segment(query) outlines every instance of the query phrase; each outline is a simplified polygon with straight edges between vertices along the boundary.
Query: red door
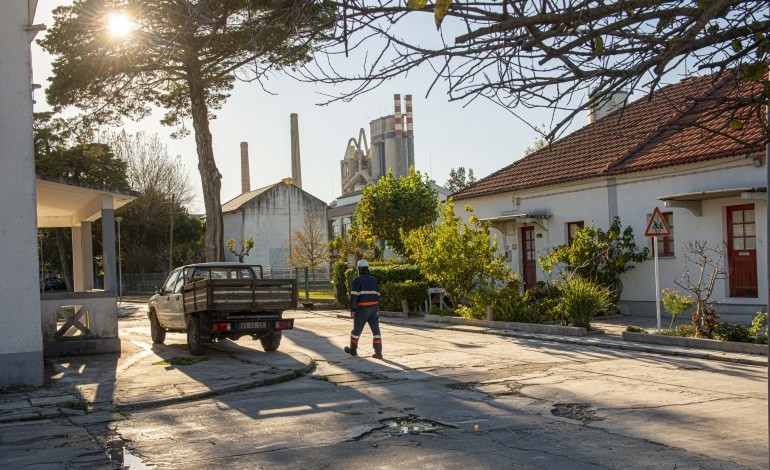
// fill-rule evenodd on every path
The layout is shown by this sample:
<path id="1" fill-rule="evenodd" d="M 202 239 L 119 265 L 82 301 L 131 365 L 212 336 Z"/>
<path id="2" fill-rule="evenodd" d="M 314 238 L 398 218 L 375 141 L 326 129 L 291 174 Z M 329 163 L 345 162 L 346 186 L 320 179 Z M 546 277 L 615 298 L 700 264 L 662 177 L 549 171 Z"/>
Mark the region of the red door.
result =
<path id="1" fill-rule="evenodd" d="M 758 297 L 756 251 L 756 232 L 754 204 L 747 204 L 727 207 L 728 254 L 730 297 Z"/>
<path id="2" fill-rule="evenodd" d="M 535 245 L 534 227 L 521 227 L 522 264 L 522 269 L 524 284 L 526 289 L 530 289 L 534 287 L 536 282 L 536 268 Z"/>

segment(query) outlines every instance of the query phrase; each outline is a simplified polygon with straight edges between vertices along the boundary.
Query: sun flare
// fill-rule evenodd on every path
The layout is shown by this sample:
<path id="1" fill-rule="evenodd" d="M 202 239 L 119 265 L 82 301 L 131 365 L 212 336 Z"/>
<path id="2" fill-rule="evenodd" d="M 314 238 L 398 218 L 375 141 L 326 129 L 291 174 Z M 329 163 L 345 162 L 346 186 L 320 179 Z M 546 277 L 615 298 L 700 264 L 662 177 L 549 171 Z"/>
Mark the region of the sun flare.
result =
<path id="1" fill-rule="evenodd" d="M 133 30 L 135 25 L 129 16 L 123 13 L 112 13 L 108 15 L 108 27 L 111 35 L 116 36 L 126 36 Z"/>

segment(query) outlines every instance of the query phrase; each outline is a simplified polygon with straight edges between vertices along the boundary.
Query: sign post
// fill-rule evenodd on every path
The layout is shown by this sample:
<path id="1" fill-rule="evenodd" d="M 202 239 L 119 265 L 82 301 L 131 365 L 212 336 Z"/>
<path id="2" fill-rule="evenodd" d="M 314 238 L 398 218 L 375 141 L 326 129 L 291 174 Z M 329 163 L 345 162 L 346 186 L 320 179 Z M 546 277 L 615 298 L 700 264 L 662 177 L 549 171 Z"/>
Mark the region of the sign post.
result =
<path id="1" fill-rule="evenodd" d="M 660 297 L 659 277 L 658 258 L 658 236 L 662 236 L 666 237 L 670 236 L 670 229 L 658 207 L 655 208 L 645 231 L 645 236 L 653 238 L 653 243 L 655 278 L 656 306 L 657 324 L 657 333 L 661 334 L 661 320 Z"/>

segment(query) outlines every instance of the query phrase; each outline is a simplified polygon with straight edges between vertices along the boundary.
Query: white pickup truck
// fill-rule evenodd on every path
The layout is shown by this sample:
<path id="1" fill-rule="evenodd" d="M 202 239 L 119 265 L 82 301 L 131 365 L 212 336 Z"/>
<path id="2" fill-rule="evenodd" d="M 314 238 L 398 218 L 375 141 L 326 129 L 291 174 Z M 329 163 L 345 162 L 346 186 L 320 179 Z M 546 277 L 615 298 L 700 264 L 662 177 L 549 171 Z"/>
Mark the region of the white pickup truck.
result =
<path id="1" fill-rule="evenodd" d="M 283 319 L 283 311 L 297 308 L 297 285 L 294 279 L 262 279 L 262 266 L 237 263 L 220 262 L 192 264 L 180 267 L 171 272 L 165 283 L 149 301 L 148 312 L 153 343 L 164 343 L 167 331 L 187 332 L 187 342 L 191 355 L 204 355 L 208 345 L 222 338 L 236 340 L 243 336 L 259 339 L 265 351 L 273 351 L 279 348 L 283 330 L 293 328 L 293 319 Z"/>

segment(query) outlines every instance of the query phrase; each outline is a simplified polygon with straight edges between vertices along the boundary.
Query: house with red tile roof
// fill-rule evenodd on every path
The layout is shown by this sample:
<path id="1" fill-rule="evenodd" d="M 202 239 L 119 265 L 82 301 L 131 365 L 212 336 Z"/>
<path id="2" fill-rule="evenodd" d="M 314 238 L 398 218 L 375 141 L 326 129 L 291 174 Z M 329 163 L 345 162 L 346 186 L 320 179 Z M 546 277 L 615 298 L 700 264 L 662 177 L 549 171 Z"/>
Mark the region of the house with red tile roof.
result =
<path id="1" fill-rule="evenodd" d="M 469 203 L 478 217 L 491 222 L 499 244 L 514 272 L 519 273 L 526 285 L 549 280 L 536 260 L 557 245 L 569 243 L 578 227 L 591 224 L 607 230 L 615 217 L 620 217 L 623 226 L 632 226 L 638 246 L 653 246 L 644 234 L 651 213 L 658 207 L 671 227 L 671 236 L 658 238 L 661 288 L 676 287 L 673 282 L 684 266 L 684 244 L 691 240 L 702 240 L 724 249 L 726 278 L 718 280 L 711 299 L 719 301 L 718 312 L 750 316 L 767 305 L 767 188 L 765 142 L 767 124 L 765 107 L 750 103 L 762 90 L 755 84 L 741 81 L 735 72 L 717 76 L 690 78 L 615 110 L 558 141 L 499 170 L 453 195 L 458 207 Z M 655 315 L 654 264 L 651 258 L 623 275 L 622 303 L 631 313 Z"/>

